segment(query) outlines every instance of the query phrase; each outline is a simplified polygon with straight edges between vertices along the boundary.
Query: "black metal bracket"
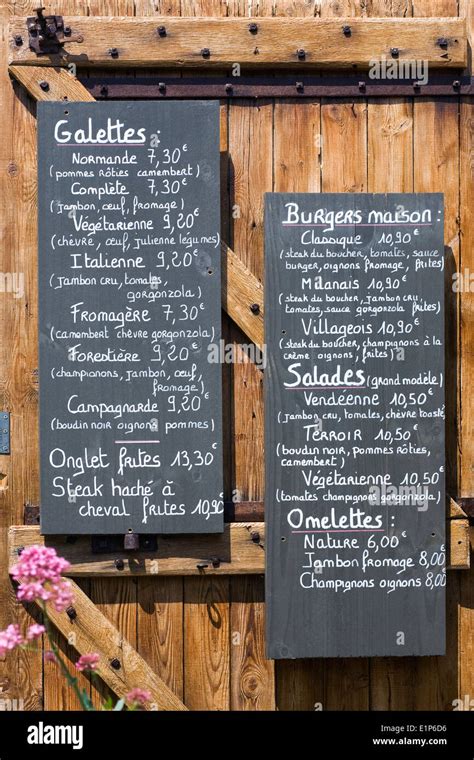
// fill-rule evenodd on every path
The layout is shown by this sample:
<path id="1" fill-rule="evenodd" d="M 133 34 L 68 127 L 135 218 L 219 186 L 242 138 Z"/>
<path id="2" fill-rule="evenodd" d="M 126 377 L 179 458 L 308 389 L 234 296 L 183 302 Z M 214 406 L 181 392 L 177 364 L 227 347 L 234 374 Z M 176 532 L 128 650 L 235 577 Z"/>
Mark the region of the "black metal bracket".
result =
<path id="1" fill-rule="evenodd" d="M 0 454 L 10 454 L 10 413 L 5 411 L 0 411 Z"/>
<path id="2" fill-rule="evenodd" d="M 27 28 L 30 48 L 38 54 L 54 53 L 58 53 L 61 47 L 64 43 L 64 38 L 70 34 L 70 29 L 64 26 L 64 21 L 62 16 L 58 15 L 43 16 L 43 6 L 36 9 L 36 17 L 27 17 Z"/>
<path id="3" fill-rule="evenodd" d="M 124 535 L 93 535 L 91 538 L 91 550 L 92 554 L 105 554 L 116 553 L 120 556 L 124 551 Z M 127 551 L 150 552 L 156 552 L 158 547 L 157 536 L 155 535 L 140 534 L 138 537 L 138 547 L 131 549 Z"/>
<path id="4" fill-rule="evenodd" d="M 460 72 L 430 71 L 427 83 L 406 79 L 399 80 L 371 79 L 367 72 L 349 72 L 335 76 L 324 72 L 317 74 L 301 74 L 297 77 L 293 74 L 280 74 L 272 76 L 264 74 L 237 77 L 216 75 L 199 76 L 198 72 L 191 77 L 171 77 L 165 73 L 154 73 L 148 77 L 120 75 L 116 77 L 97 75 L 93 70 L 89 76 L 78 74 L 79 80 L 96 100 L 133 99 L 224 99 L 231 100 L 237 98 L 289 98 L 301 99 L 318 97 L 331 98 L 335 97 L 360 98 L 412 97 L 417 98 L 433 97 L 474 96 L 474 79 Z"/>

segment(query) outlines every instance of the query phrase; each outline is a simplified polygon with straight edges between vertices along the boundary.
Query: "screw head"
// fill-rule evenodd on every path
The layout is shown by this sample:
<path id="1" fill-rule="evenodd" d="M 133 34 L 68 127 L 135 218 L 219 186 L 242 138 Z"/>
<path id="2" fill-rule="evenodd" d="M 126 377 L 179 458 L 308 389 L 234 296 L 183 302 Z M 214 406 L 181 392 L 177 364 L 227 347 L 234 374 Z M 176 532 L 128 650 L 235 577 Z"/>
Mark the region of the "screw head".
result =
<path id="1" fill-rule="evenodd" d="M 296 90 L 299 92 L 303 92 L 304 90 L 304 86 L 303 82 L 299 81 L 297 81 L 295 87 L 296 85 Z"/>
<path id="2" fill-rule="evenodd" d="M 260 306 L 258 303 L 254 303 L 250 305 L 250 309 L 253 314 L 259 314 L 260 310 Z"/>
<path id="3" fill-rule="evenodd" d="M 167 35 L 166 28 L 164 25 L 160 25 L 157 30 L 160 37 L 166 37 Z"/>
<path id="4" fill-rule="evenodd" d="M 158 84 L 158 88 L 159 92 L 163 94 L 166 93 L 166 85 L 163 81 Z"/>
<path id="5" fill-rule="evenodd" d="M 358 86 L 359 91 L 364 92 L 366 89 L 366 83 L 363 81 L 359 81 Z"/>
<path id="6" fill-rule="evenodd" d="M 119 670 L 121 668 L 121 664 L 119 659 L 117 658 L 113 658 L 110 663 L 111 667 L 115 670 Z"/>
<path id="7" fill-rule="evenodd" d="M 106 85 L 102 85 L 100 89 L 100 94 L 103 96 L 107 96 L 108 94 L 108 86 Z"/>
<path id="8" fill-rule="evenodd" d="M 399 55 L 399 49 L 395 47 L 394 47 L 390 50 L 392 57 L 397 58 Z"/>
<path id="9" fill-rule="evenodd" d="M 260 534 L 256 531 L 255 531 L 251 533 L 251 540 L 255 543 L 259 543 L 260 541 Z"/>
<path id="10" fill-rule="evenodd" d="M 44 91 L 49 91 L 49 84 L 47 81 L 43 80 L 44 81 L 40 81 L 39 84 L 40 88 Z"/>
<path id="11" fill-rule="evenodd" d="M 119 55 L 118 49 L 114 47 L 115 48 L 110 48 L 108 52 L 111 57 L 113 58 L 117 58 Z"/>
<path id="12" fill-rule="evenodd" d="M 72 606 L 71 606 L 66 609 L 66 613 L 68 616 L 70 620 L 74 620 L 77 616 L 77 613 L 74 607 Z"/>
<path id="13" fill-rule="evenodd" d="M 448 48 L 448 39 L 444 37 L 437 39 L 437 43 L 441 48 L 445 49 Z"/>
<path id="14" fill-rule="evenodd" d="M 124 560 L 120 558 L 114 561 L 115 568 L 120 571 L 124 569 Z"/>
<path id="15" fill-rule="evenodd" d="M 17 46 L 21 46 L 23 43 L 23 39 L 21 35 L 17 34 L 14 38 L 14 41 Z"/>
<path id="16" fill-rule="evenodd" d="M 204 58 L 209 58 L 210 56 L 210 49 L 208 48 L 203 48 L 201 51 L 201 56 Z"/>
<path id="17" fill-rule="evenodd" d="M 233 91 L 233 85 L 229 83 L 228 82 L 225 86 L 225 92 L 231 94 Z"/>
<path id="18" fill-rule="evenodd" d="M 249 24 L 248 28 L 250 33 L 255 34 L 258 32 L 258 25 L 254 22 L 253 22 Z"/>
<path id="19" fill-rule="evenodd" d="M 65 26 L 63 31 L 65 36 L 70 36 L 72 31 L 70 26 Z"/>
<path id="20" fill-rule="evenodd" d="M 458 89 L 460 88 L 460 84 L 461 84 L 459 80 L 454 80 L 453 83 L 453 88 Z"/>
<path id="21" fill-rule="evenodd" d="M 345 25 L 343 28 L 343 34 L 346 36 L 351 36 L 351 28 L 349 25 Z"/>
<path id="22" fill-rule="evenodd" d="M 303 49 L 298 49 L 297 52 L 297 56 L 299 60 L 304 60 L 306 56 L 305 50 Z"/>

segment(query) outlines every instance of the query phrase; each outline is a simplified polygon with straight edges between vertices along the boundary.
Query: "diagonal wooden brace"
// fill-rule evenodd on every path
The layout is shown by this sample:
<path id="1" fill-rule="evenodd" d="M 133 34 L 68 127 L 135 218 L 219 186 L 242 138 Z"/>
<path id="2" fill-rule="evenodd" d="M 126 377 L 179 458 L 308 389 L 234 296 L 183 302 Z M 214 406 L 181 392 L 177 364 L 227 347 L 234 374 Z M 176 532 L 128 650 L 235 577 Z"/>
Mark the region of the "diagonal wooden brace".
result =
<path id="1" fill-rule="evenodd" d="M 144 709 L 166 711 L 187 711 L 186 706 L 153 671 L 135 649 L 122 635 L 119 631 L 103 614 L 75 582 L 71 579 L 74 595 L 74 607 L 75 615 L 73 619 L 65 612 L 58 613 L 50 606 L 48 610 L 49 617 L 56 627 L 80 654 L 97 652 L 100 657 L 96 672 L 119 698 L 123 698 L 133 687 L 140 687 L 150 692 L 152 696 L 151 703 Z"/>

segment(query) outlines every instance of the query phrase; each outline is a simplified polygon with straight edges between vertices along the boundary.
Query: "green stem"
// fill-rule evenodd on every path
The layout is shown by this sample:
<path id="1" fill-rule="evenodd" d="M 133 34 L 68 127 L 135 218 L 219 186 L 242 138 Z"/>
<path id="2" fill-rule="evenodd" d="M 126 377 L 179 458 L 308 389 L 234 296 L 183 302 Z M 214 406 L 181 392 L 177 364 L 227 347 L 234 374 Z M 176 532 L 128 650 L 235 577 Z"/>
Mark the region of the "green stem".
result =
<path id="1" fill-rule="evenodd" d="M 50 619 L 47 611 L 46 604 L 41 605 L 43 611 L 44 619 L 44 624 L 51 648 L 60 666 L 60 668 L 68 684 L 74 691 L 82 707 L 86 711 L 95 711 L 90 700 L 85 693 L 80 690 L 78 686 L 77 679 L 70 674 L 69 670 L 59 652 L 59 649 L 53 639 L 53 632 Z"/>

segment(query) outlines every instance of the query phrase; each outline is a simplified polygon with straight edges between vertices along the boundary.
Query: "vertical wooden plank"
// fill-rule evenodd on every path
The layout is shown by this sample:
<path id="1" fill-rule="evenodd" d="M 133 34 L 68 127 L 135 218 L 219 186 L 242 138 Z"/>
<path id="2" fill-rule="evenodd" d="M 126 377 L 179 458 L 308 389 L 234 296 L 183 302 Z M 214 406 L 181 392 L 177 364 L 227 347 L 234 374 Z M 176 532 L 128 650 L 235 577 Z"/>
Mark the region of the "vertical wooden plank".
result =
<path id="1" fill-rule="evenodd" d="M 189 710 L 230 710 L 230 666 L 229 645 L 230 625 L 229 602 L 229 579 L 209 576 L 189 577 L 185 579 L 184 638 L 184 701 Z"/>
<path id="2" fill-rule="evenodd" d="M 97 607 L 118 629 L 121 635 L 129 641 L 133 646 L 137 647 L 137 579 L 123 578 L 103 578 L 90 580 L 90 595 Z M 101 704 L 111 696 L 115 703 L 116 698 L 107 686 L 101 681 L 94 679 L 92 683 L 92 700 L 95 707 L 100 708 Z M 121 644 L 119 640 L 116 645 L 119 651 Z"/>
<path id="3" fill-rule="evenodd" d="M 474 421 L 474 396 L 472 389 L 473 358 L 472 353 L 474 305 L 474 293 L 466 289 L 460 295 L 460 392 L 461 396 L 460 415 L 459 445 L 461 452 L 459 494 L 463 496 L 474 496 L 474 450 L 472 440 L 472 432 Z M 472 274 L 474 269 L 474 236 L 473 223 L 474 193 L 474 98 L 466 98 L 461 100 L 460 121 L 460 208 L 461 238 L 459 270 L 463 273 Z M 462 700 L 468 697 L 468 707 L 472 709 L 474 696 L 474 566 L 469 571 L 460 573 L 459 647 L 459 696 Z M 472 46 L 474 42 L 474 8 L 471 0 L 460 0 L 460 14 L 466 17 L 472 64 Z M 471 527 L 471 550 L 474 546 L 474 531 Z"/>
<path id="4" fill-rule="evenodd" d="M 90 588 L 91 598 L 102 612 L 113 621 L 123 636 L 134 645 L 138 646 L 137 623 L 137 579 L 121 579 L 95 579 L 91 581 Z M 135 12 L 133 0 L 88 0 L 86 14 L 101 16 L 114 15 L 123 16 L 133 16 Z M 95 705 L 98 706 L 111 695 L 114 702 L 116 699 L 107 686 L 101 682 L 94 680 L 92 684 L 92 698 Z"/>
<path id="5" fill-rule="evenodd" d="M 320 192 L 321 117 L 319 101 L 307 101 L 298 103 L 293 100 L 284 100 L 275 102 L 274 119 L 274 192 Z M 316 704 L 322 704 L 324 700 L 324 663 L 320 660 L 281 660 L 275 663 L 276 677 L 277 707 L 281 710 L 314 710 Z"/>
<path id="6" fill-rule="evenodd" d="M 413 0 L 413 16 L 420 17 L 443 17 L 458 16 L 458 0 Z"/>
<path id="7" fill-rule="evenodd" d="M 231 710 L 275 710 L 274 663 L 265 658 L 264 577 L 234 577 L 231 582 Z"/>
<path id="8" fill-rule="evenodd" d="M 368 101 L 368 192 L 413 192 L 413 103 L 409 100 L 393 99 Z M 416 659 L 412 658 L 372 658 L 370 662 L 370 708 L 376 710 L 415 710 Z"/>
<path id="9" fill-rule="evenodd" d="M 174 577 L 164 578 L 138 578 L 138 652 L 173 692 L 181 699 L 183 699 L 183 579 Z"/>
<path id="10" fill-rule="evenodd" d="M 203 578 L 184 578 L 184 701 L 189 709 L 229 710 L 230 706 L 230 642 L 229 637 L 230 615 L 229 579 L 214 579 Z M 226 495 L 229 495 L 231 460 L 230 452 L 231 440 L 231 421 L 229 417 L 230 395 L 230 367 L 224 367 L 223 372 L 223 403 L 228 405 L 224 410 L 224 430 L 224 458 Z M 180 16 L 227 16 L 227 3 L 222 0 L 200 0 L 196 2 L 181 0 Z M 221 195 L 227 196 L 227 105 L 222 105 L 221 112 Z M 222 236 L 228 239 L 228 201 L 223 199 L 221 208 L 222 214 Z M 226 343 L 229 339 L 229 321 L 223 317 L 223 337 Z"/>
<path id="11" fill-rule="evenodd" d="M 17 604 L 11 587 L 5 562 L 6 530 L 9 524 L 22 522 L 24 502 L 38 503 L 37 354 L 36 222 L 36 138 L 35 121 L 32 105 L 22 88 L 11 85 L 7 71 L 8 39 L 5 31 L 0 42 L 2 69 L 0 73 L 1 100 L 0 119 L 2 138 L 0 148 L 1 183 L 0 194 L 0 224 L 2 272 L 14 274 L 23 279 L 23 292 L 16 298 L 13 293 L 3 293 L 1 300 L 1 408 L 11 412 L 11 455 L 2 458 L 1 471 L 7 478 L 7 489 L 0 492 L 1 506 L 2 579 L 1 602 L 1 628 L 16 621 L 24 628 L 31 623 L 31 616 L 22 605 Z M 37 654 L 18 651 L 7 656 L 1 667 L 2 698 L 22 699 L 24 710 L 40 709 L 42 705 L 42 658 L 40 650 Z M 0 12 L 4 30 L 10 15 L 15 14 L 15 3 L 3 3 Z M 25 15 L 33 3 L 23 3 Z"/>
<path id="12" fill-rule="evenodd" d="M 323 192 L 367 192 L 367 105 L 365 100 L 355 101 L 338 99 L 330 101 L 323 100 L 321 106 L 322 138 L 322 183 L 321 187 Z M 367 658 L 354 659 L 330 659 L 325 662 L 326 680 L 325 698 L 323 702 L 324 709 L 368 709 L 369 701 L 369 667 Z"/>
<path id="13" fill-rule="evenodd" d="M 444 192 L 445 200 L 446 320 L 446 409 L 447 483 L 448 492 L 457 493 L 458 467 L 457 425 L 458 407 L 457 379 L 459 355 L 458 341 L 459 305 L 451 286 L 452 275 L 459 267 L 459 100 L 454 98 L 414 102 L 414 192 Z M 458 665 L 459 649 L 458 634 L 459 574 L 448 572 L 447 595 L 447 653 L 446 657 L 424 658 L 417 663 L 417 677 L 414 697 L 415 703 L 424 709 L 449 709 L 458 692 Z M 439 0 L 435 3 L 422 3 L 418 0 L 413 1 L 414 16 L 438 15 L 443 16 L 458 16 L 457 0 Z"/>
<path id="14" fill-rule="evenodd" d="M 138 638 L 137 651 L 163 680 L 170 689 L 182 699 L 184 686 L 183 682 L 184 660 L 183 642 L 184 636 L 184 608 L 183 603 L 184 583 L 182 578 L 149 578 L 137 578 L 137 632 Z M 135 16 L 167 15 L 179 17 L 181 10 L 181 0 L 135 0 Z M 181 72 L 177 70 L 168 74 L 174 76 L 180 76 Z"/>

